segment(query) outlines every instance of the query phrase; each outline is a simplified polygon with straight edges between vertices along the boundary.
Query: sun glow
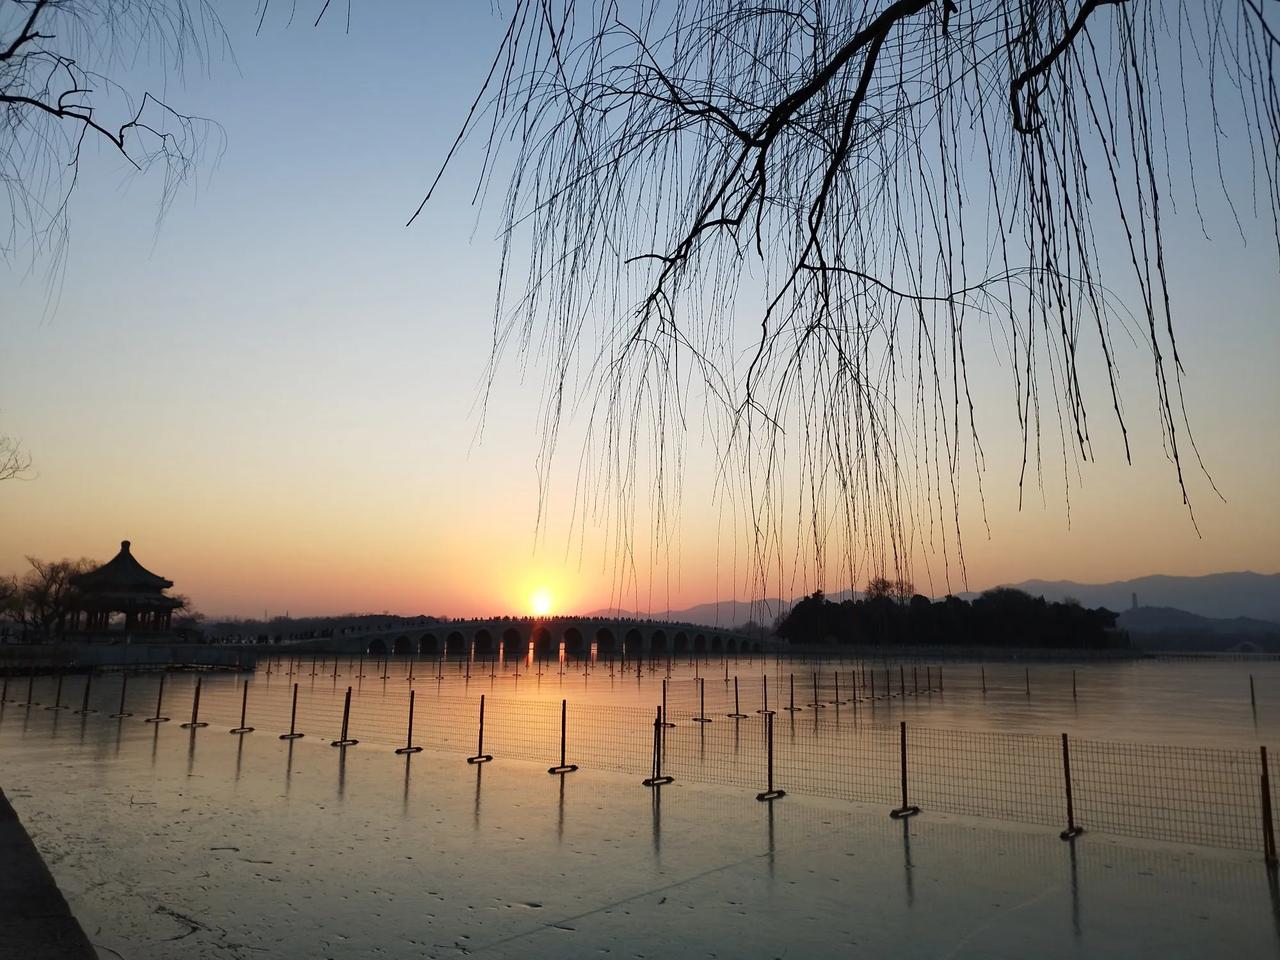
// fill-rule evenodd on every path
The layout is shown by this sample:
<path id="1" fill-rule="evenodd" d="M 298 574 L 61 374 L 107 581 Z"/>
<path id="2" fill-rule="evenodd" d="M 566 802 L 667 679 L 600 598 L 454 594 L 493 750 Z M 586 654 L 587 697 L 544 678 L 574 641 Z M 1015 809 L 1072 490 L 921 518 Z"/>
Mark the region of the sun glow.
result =
<path id="1" fill-rule="evenodd" d="M 543 587 L 534 591 L 530 598 L 530 604 L 533 614 L 540 616 L 545 616 L 551 612 L 553 605 L 553 598 L 551 593 L 547 588 Z"/>

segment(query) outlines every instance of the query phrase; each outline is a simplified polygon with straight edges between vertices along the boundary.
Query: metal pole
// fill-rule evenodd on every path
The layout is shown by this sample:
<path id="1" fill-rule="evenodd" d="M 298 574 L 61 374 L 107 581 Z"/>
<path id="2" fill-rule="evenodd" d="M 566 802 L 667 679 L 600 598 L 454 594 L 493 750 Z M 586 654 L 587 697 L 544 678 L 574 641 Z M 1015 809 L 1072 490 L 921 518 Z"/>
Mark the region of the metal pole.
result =
<path id="1" fill-rule="evenodd" d="M 980 665 L 981 677 L 981 690 L 984 695 L 986 694 L 985 669 L 985 665 Z"/>
<path id="2" fill-rule="evenodd" d="M 423 747 L 413 745 L 413 727 L 415 700 L 415 691 L 411 688 L 408 706 L 408 712 L 406 742 L 404 747 L 395 749 L 395 754 L 402 755 L 417 753 L 422 751 Z"/>
<path id="3" fill-rule="evenodd" d="M 795 706 L 794 693 L 794 673 L 789 674 L 789 705 L 783 709 L 789 712 L 795 712 L 801 709 Z"/>
<path id="4" fill-rule="evenodd" d="M 296 732 L 296 719 L 298 692 L 298 682 L 293 684 L 290 725 L 288 733 L 280 735 L 279 739 L 284 740 L 293 740 L 303 737 L 303 734 Z"/>
<path id="5" fill-rule="evenodd" d="M 774 739 L 773 734 L 774 716 L 771 714 L 766 717 L 767 778 L 767 787 L 765 791 L 757 794 L 756 799 L 760 801 L 771 801 L 785 796 L 785 791 L 774 788 Z"/>
<path id="6" fill-rule="evenodd" d="M 1068 735 L 1064 732 L 1061 737 L 1067 820 L 1067 829 L 1060 833 L 1060 838 L 1065 841 L 1070 841 L 1084 832 L 1082 828 L 1075 825 Z"/>
<path id="7" fill-rule="evenodd" d="M 567 700 L 562 698 L 561 711 L 560 740 L 560 762 L 558 766 L 554 766 L 548 769 L 548 774 L 563 774 L 578 770 L 577 764 L 566 764 L 567 717 Z"/>
<path id="8" fill-rule="evenodd" d="M 763 708 L 756 711 L 759 714 L 767 716 L 773 713 L 768 707 L 768 678 L 767 673 L 762 675 Z"/>
<path id="9" fill-rule="evenodd" d="M 485 695 L 481 693 L 479 709 L 478 745 L 476 755 L 466 759 L 469 764 L 476 764 L 492 761 L 492 756 L 484 753 L 483 743 L 484 733 L 485 707 Z"/>
<path id="10" fill-rule="evenodd" d="M 62 689 L 64 676 L 62 672 L 59 672 L 58 677 L 54 704 L 45 708 L 48 710 L 58 710 L 65 709 L 61 702 Z"/>
<path id="11" fill-rule="evenodd" d="M 651 787 L 659 786 L 673 782 L 673 777 L 662 774 L 662 741 L 663 709 L 659 706 L 656 711 L 653 733 L 653 747 L 651 776 L 643 781 L 643 785 Z"/>
<path id="12" fill-rule="evenodd" d="M 199 720 L 199 707 L 201 694 L 202 678 L 197 678 L 197 683 L 194 692 L 193 697 L 191 717 L 189 721 L 181 724 L 181 727 L 189 729 L 208 727 L 208 724 Z"/>
<path id="13" fill-rule="evenodd" d="M 665 727 L 675 727 L 674 723 L 667 720 L 667 689 L 669 680 L 669 676 L 662 679 L 662 702 L 661 706 L 662 718 L 662 725 Z"/>
<path id="14" fill-rule="evenodd" d="M 891 817 L 897 819 L 908 817 L 920 813 L 919 807 L 908 803 L 907 771 L 908 767 L 906 722 L 900 720 L 900 773 L 902 805 L 889 813 Z"/>
<path id="15" fill-rule="evenodd" d="M 111 718 L 118 719 L 124 718 L 132 716 L 133 714 L 124 710 L 126 699 L 127 683 L 128 673 L 122 673 L 122 683 L 118 711 L 110 716 Z"/>
<path id="16" fill-rule="evenodd" d="M 746 715 L 740 712 L 738 676 L 734 675 L 733 679 L 734 689 L 734 712 L 726 716 L 737 719 L 744 718 Z"/>
<path id="17" fill-rule="evenodd" d="M 349 721 L 352 687 L 348 686 L 345 693 L 341 733 L 340 739 L 331 742 L 331 746 L 340 747 L 345 747 L 357 744 L 359 741 L 348 736 L 349 728 Z"/>
<path id="18" fill-rule="evenodd" d="M 698 682 L 699 695 L 700 705 L 699 716 L 694 718 L 694 722 L 705 723 L 711 723 L 711 718 L 706 717 L 705 704 L 705 678 L 699 677 Z"/>
<path id="19" fill-rule="evenodd" d="M 244 734 L 249 732 L 253 732 L 255 728 L 248 726 L 246 722 L 249 682 L 247 678 L 243 683 L 242 706 L 240 721 L 239 726 L 228 731 L 233 734 Z M 336 674 L 336 657 L 335 659 L 335 676 Z"/>
<path id="20" fill-rule="evenodd" d="M 158 691 L 155 716 L 149 718 L 145 718 L 146 722 L 155 723 L 168 722 L 170 718 L 161 715 L 163 693 L 166 679 L 166 675 L 162 673 L 160 678 L 160 682 Z"/>
<path id="21" fill-rule="evenodd" d="M 96 712 L 89 707 L 92 678 L 92 672 L 86 673 L 86 682 L 84 688 L 81 709 L 75 712 L 83 715 L 89 713 Z"/>
<path id="22" fill-rule="evenodd" d="M 1263 823 L 1264 855 L 1266 863 L 1270 866 L 1275 866 L 1277 862 L 1277 849 L 1274 831 L 1267 751 L 1266 746 L 1260 746 L 1261 768 L 1261 792 Z"/>

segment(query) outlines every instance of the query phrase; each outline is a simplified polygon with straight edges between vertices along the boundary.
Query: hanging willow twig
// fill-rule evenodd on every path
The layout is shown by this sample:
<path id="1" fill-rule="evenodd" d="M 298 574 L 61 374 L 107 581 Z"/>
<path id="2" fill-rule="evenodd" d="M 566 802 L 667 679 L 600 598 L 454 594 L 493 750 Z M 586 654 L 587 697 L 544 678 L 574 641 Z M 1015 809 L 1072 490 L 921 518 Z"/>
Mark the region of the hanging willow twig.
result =
<path id="1" fill-rule="evenodd" d="M 1184 466 L 1191 451 L 1165 254 L 1165 222 L 1176 194 L 1195 191 L 1206 148 L 1223 190 L 1259 197 L 1274 228 L 1279 218 L 1276 6 L 1261 0 L 863 0 L 513 0 L 505 36 L 440 175 L 469 140 L 481 144 L 480 189 L 505 182 L 503 255 L 494 343 L 495 360 L 510 347 L 546 365 L 543 474 L 571 404 L 584 399 L 591 417 L 581 469 L 598 509 L 613 519 L 620 555 L 630 555 L 630 524 L 645 489 L 660 522 L 679 488 L 686 419 L 695 403 L 705 403 L 726 492 L 752 536 L 757 574 L 784 569 L 783 545 L 801 536 L 819 557 L 836 549 L 851 585 L 862 582 L 861 568 L 903 574 L 915 549 L 942 554 L 946 587 L 963 578 L 960 483 L 971 470 L 981 505 L 983 464 L 968 357 L 977 336 L 993 341 L 1009 368 L 1023 451 L 1018 491 L 1044 474 L 1044 427 L 1060 449 L 1063 469 L 1094 456 L 1087 366 L 1104 372 L 1108 404 L 1130 455 L 1113 335 L 1121 329 L 1145 343 L 1165 448 L 1189 510 Z M 1245 133 L 1252 180 L 1228 185 L 1214 132 L 1228 122 Z M 800 509 L 783 510 L 790 483 Z"/>

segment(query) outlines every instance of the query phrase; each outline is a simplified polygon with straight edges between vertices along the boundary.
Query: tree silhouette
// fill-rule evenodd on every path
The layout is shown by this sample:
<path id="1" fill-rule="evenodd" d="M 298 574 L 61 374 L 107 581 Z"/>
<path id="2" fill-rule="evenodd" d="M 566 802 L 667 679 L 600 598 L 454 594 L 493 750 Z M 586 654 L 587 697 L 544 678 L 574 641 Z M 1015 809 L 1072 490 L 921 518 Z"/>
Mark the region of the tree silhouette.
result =
<path id="1" fill-rule="evenodd" d="M 1113 335 L 1122 330 L 1145 349 L 1165 447 L 1189 510 L 1185 462 L 1198 463 L 1182 397 L 1183 369 L 1166 266 L 1166 223 L 1175 200 L 1198 212 L 1205 179 L 1231 203 L 1240 193 L 1276 228 L 1280 114 L 1276 82 L 1276 14 L 1259 0 L 664 0 L 631 6 L 608 0 L 516 0 L 485 80 L 423 204 L 429 201 L 466 142 L 478 143 L 479 194 L 500 191 L 504 259 L 495 318 L 494 360 L 508 350 L 547 367 L 540 465 L 544 480 L 567 413 L 580 405 L 589 416 L 582 480 L 614 496 L 587 499 L 625 528 L 648 489 L 636 471 L 652 465 L 651 503 L 661 528 L 683 464 L 682 438 L 696 407 L 705 405 L 722 488 L 738 499 L 763 580 L 781 559 L 785 530 L 805 529 L 821 568 L 829 552 L 854 586 L 860 568 L 908 579 L 911 552 L 922 544 L 943 554 L 945 580 L 964 579 L 960 480 L 973 477 L 980 505 L 984 462 L 969 374 L 971 350 L 988 341 L 1007 370 L 1023 448 L 1018 494 L 1060 455 L 1063 469 L 1094 456 L 1092 408 L 1108 407 L 1130 455 Z M 1229 129 L 1250 176 L 1228 186 L 1220 144 Z M 780 516 L 789 492 L 797 516 Z M 1101 397 L 1085 387 L 1100 372 Z"/>

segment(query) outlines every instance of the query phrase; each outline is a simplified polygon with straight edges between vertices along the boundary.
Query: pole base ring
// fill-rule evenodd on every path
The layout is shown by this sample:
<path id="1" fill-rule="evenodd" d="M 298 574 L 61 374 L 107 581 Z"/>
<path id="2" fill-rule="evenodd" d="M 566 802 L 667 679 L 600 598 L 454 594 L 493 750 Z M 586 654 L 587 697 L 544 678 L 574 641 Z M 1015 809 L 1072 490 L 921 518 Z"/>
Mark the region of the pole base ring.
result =
<path id="1" fill-rule="evenodd" d="M 756 796 L 757 801 L 770 801 L 784 797 L 787 793 L 779 788 L 758 793 Z"/>
<path id="2" fill-rule="evenodd" d="M 406 747 L 397 748 L 394 752 L 398 755 L 404 755 L 422 752 L 423 748 L 420 746 L 404 746 Z"/>
<path id="3" fill-rule="evenodd" d="M 288 733 L 279 735 L 278 739 L 283 740 L 293 740 L 302 738 L 305 734 L 293 732 L 295 733 Z"/>
<path id="4" fill-rule="evenodd" d="M 492 755 L 484 755 L 482 754 L 466 758 L 466 763 L 474 765 L 489 762 L 493 760 Z"/>
<path id="5" fill-rule="evenodd" d="M 642 785 L 650 787 L 659 786 L 672 783 L 675 778 L 671 776 L 665 775 L 664 776 L 652 777 L 646 779 L 642 781 Z"/>
<path id="6" fill-rule="evenodd" d="M 748 715 L 737 712 L 734 713 L 726 714 L 726 718 L 738 719 L 742 719 L 747 718 Z"/>
<path id="7" fill-rule="evenodd" d="M 754 712 L 764 716 L 771 716 L 775 715 L 776 711 L 771 710 L 767 709 L 759 709 Z"/>
<path id="8" fill-rule="evenodd" d="M 133 716 L 132 712 L 118 712 L 118 713 L 109 714 L 109 718 L 114 719 L 121 719 Z"/>
<path id="9" fill-rule="evenodd" d="M 255 727 L 237 727 L 229 730 L 229 733 L 234 734 L 246 734 L 254 731 Z"/>
<path id="10" fill-rule="evenodd" d="M 156 716 L 157 717 L 145 718 L 144 717 L 144 721 L 148 723 L 158 723 L 169 722 L 170 718 L 166 717 Z"/>
<path id="11" fill-rule="evenodd" d="M 355 745 L 359 743 L 359 739 L 349 738 L 347 739 L 341 739 L 332 741 L 330 745 L 336 747 L 344 747 Z"/>
<path id="12" fill-rule="evenodd" d="M 675 722 L 663 721 L 658 725 L 664 728 L 672 728 L 676 726 Z"/>
<path id="13" fill-rule="evenodd" d="M 86 710 L 78 710 L 72 711 L 76 715 L 86 715 L 98 712 L 96 709 L 91 708 Z"/>
<path id="14" fill-rule="evenodd" d="M 889 814 L 892 819 L 904 819 L 919 814 L 921 809 L 917 806 L 911 805 L 907 805 L 893 810 Z"/>
<path id="15" fill-rule="evenodd" d="M 198 721 L 189 721 L 180 724 L 181 728 L 188 729 L 203 728 L 208 726 L 208 722 Z"/>
<path id="16" fill-rule="evenodd" d="M 54 705 L 46 706 L 44 710 L 63 710 L 68 709 L 68 705 L 58 705 Z"/>
<path id="17" fill-rule="evenodd" d="M 1083 827 L 1074 826 L 1062 831 L 1059 835 L 1061 840 L 1066 841 L 1071 841 L 1080 835 L 1085 832 Z"/>
<path id="18" fill-rule="evenodd" d="M 547 772 L 550 774 L 564 774 L 576 771 L 580 768 L 575 764 L 565 764 L 549 768 Z"/>
<path id="19" fill-rule="evenodd" d="M 713 722 L 712 718 L 700 717 L 691 718 L 693 722 L 702 723 L 709 723 Z"/>

